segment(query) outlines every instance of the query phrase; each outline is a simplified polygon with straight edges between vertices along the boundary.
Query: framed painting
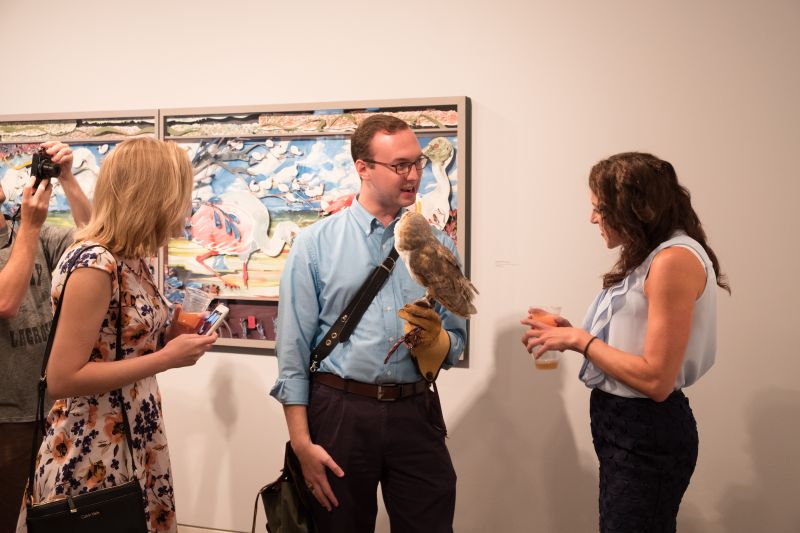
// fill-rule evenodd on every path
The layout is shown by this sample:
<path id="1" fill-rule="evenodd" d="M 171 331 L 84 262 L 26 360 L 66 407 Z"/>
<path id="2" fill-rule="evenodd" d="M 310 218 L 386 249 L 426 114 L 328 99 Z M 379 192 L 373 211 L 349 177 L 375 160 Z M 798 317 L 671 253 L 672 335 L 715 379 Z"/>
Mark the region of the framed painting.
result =
<path id="1" fill-rule="evenodd" d="M 194 169 L 193 208 L 183 236 L 171 241 L 164 255 L 164 292 L 173 303 L 182 301 L 184 288 L 193 287 L 204 289 L 232 310 L 226 327 L 221 329 L 220 345 L 274 348 L 274 322 L 280 298 L 278 281 L 295 235 L 306 227 L 350 205 L 361 184 L 350 155 L 350 135 L 364 118 L 379 113 L 394 115 L 407 122 L 416 133 L 430 162 L 424 170 L 415 209 L 425 214 L 431 224 L 447 232 L 455 240 L 468 274 L 470 253 L 467 247 L 469 171 L 469 100 L 465 97 L 401 100 L 331 102 L 327 103 L 203 109 L 165 109 L 160 111 L 160 129 L 164 139 L 173 140 L 187 151 Z"/>
<path id="2" fill-rule="evenodd" d="M 158 137 L 157 110 L 142 110 L 140 111 L 48 114 L 34 115 L 12 115 L 0 116 L 0 182 L 6 194 L 6 202 L 2 205 L 3 214 L 11 216 L 19 204 L 23 187 L 29 179 L 32 156 L 38 149 L 41 142 L 58 140 L 69 144 L 73 151 L 73 173 L 84 192 L 91 201 L 100 164 L 116 145 L 126 139 L 143 136 Z M 74 226 L 66 198 L 57 180 L 54 180 L 47 222 L 54 225 Z"/>

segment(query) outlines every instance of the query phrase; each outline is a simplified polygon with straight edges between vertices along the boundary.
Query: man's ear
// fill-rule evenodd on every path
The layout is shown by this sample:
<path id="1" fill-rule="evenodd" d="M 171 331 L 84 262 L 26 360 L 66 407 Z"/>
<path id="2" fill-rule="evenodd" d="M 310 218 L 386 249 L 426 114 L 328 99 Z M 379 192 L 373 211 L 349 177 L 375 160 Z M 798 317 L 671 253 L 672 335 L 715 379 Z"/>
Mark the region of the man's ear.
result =
<path id="1" fill-rule="evenodd" d="M 370 169 L 367 163 L 360 159 L 355 161 L 355 167 L 357 172 L 362 180 L 364 179 L 368 179 L 368 172 Z"/>

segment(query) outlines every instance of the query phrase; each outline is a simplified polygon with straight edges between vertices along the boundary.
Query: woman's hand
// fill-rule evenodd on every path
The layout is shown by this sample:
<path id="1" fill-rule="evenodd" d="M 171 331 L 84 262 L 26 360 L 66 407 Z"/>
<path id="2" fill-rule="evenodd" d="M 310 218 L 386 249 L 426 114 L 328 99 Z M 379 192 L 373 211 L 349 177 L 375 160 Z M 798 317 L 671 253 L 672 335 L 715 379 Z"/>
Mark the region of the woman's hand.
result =
<path id="1" fill-rule="evenodd" d="M 544 321 L 546 323 L 552 326 L 554 325 L 558 327 L 572 327 L 571 323 L 567 319 L 562 316 L 553 314 L 545 310 L 540 308 L 530 307 L 528 310 L 528 318 L 530 319 L 536 317 L 537 315 L 541 316 L 545 316 L 549 319 Z M 550 319 L 556 323 L 554 324 L 550 323 Z M 543 320 L 539 320 L 540 322 Z"/>
<path id="2" fill-rule="evenodd" d="M 531 308 L 527 317 L 519 322 L 530 327 L 520 340 L 529 352 L 537 358 L 544 352 L 552 350 L 563 351 L 568 349 L 580 351 L 581 341 L 585 336 L 588 340 L 591 336 L 582 329 L 572 327 L 570 322 L 562 316 L 552 316 L 557 325 L 553 326 L 533 317 L 537 309 Z"/>
<path id="3" fill-rule="evenodd" d="M 197 361 L 203 355 L 212 347 L 218 336 L 216 333 L 210 335 L 182 334 L 169 341 L 161 351 L 166 362 L 166 369 L 189 366 L 193 366 Z"/>
<path id="4" fill-rule="evenodd" d="M 196 333 L 202 321 L 198 322 L 197 326 L 193 327 L 190 326 L 185 323 L 178 320 L 182 310 L 182 304 L 176 304 L 173 308 L 172 315 L 170 321 L 170 325 L 166 332 L 166 339 L 168 342 L 180 335 L 185 334 L 192 334 Z M 203 316 L 203 321 L 208 313 L 204 311 Z"/>

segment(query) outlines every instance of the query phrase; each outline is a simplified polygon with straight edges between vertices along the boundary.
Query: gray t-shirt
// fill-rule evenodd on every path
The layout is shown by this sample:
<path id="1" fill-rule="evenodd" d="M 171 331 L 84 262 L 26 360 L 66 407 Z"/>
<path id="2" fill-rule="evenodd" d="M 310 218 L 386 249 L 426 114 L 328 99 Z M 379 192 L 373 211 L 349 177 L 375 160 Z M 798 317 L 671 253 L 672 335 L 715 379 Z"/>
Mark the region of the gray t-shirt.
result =
<path id="1" fill-rule="evenodd" d="M 36 419 L 35 412 L 38 392 L 37 385 L 52 318 L 50 290 L 52 278 L 51 274 L 63 252 L 73 241 L 73 229 L 56 227 L 45 224 L 41 231 L 29 289 L 22 301 L 17 315 L 10 318 L 0 318 L 0 422 L 28 422 Z M 8 241 L 9 224 L 3 219 L 0 223 L 0 247 Z M 14 245 L 0 249 L 0 269 L 5 267 Z"/>

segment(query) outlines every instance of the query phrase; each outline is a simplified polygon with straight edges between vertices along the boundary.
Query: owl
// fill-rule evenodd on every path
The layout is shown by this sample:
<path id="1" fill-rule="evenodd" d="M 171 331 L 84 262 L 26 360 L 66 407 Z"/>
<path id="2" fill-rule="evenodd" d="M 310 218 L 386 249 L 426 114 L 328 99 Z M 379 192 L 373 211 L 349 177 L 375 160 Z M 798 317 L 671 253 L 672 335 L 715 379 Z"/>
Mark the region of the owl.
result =
<path id="1" fill-rule="evenodd" d="M 454 314 L 466 318 L 478 312 L 472 302 L 478 291 L 462 273 L 454 254 L 441 243 L 434 235 L 430 225 L 422 214 L 409 211 L 403 214 L 395 229 L 395 246 L 399 256 L 405 264 L 412 278 L 426 290 L 425 299 L 437 301 Z"/>

